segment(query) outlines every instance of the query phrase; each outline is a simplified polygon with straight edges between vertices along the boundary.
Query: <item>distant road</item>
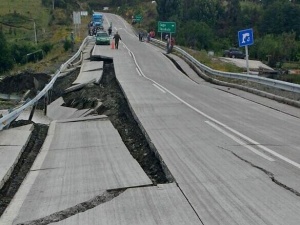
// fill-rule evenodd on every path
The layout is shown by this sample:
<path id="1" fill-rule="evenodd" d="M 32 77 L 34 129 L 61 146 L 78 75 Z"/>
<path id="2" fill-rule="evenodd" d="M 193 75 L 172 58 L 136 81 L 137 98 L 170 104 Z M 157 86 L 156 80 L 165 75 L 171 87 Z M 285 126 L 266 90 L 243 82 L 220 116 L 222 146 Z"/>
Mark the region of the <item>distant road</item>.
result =
<path id="1" fill-rule="evenodd" d="M 274 71 L 274 69 L 268 66 L 260 61 L 256 60 L 248 60 L 249 64 L 249 69 L 254 71 L 258 71 L 260 69 L 264 69 L 270 71 Z M 241 59 L 225 57 L 220 57 L 220 58 L 222 61 L 232 63 L 238 67 L 246 69 L 246 61 L 245 59 Z"/>

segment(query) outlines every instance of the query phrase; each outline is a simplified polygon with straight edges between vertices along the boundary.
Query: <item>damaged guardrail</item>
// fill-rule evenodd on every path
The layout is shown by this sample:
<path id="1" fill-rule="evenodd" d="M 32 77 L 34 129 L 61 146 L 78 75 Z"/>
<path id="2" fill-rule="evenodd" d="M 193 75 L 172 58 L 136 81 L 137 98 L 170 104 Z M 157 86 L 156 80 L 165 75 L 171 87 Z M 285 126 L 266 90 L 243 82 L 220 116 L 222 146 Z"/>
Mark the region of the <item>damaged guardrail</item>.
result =
<path id="1" fill-rule="evenodd" d="M 204 73 L 207 75 L 212 75 L 243 80 L 254 82 L 276 88 L 292 92 L 300 93 L 300 85 L 282 81 L 257 76 L 253 75 L 249 75 L 240 73 L 234 73 L 218 71 L 211 68 L 203 64 L 202 64 L 192 56 L 180 48 L 176 46 L 172 48 L 181 54 L 195 65 Z M 155 39 L 151 39 L 151 41 L 157 44 L 162 46 L 166 46 L 166 43 L 162 41 Z"/>
<path id="2" fill-rule="evenodd" d="M 11 112 L 9 114 L 5 115 L 1 118 L 0 119 L 0 130 L 2 130 L 6 127 L 19 116 L 22 112 L 22 111 L 31 106 L 35 105 L 43 96 L 47 95 L 49 90 L 52 88 L 54 83 L 60 74 L 62 72 L 67 69 L 70 64 L 80 55 L 83 49 L 88 42 L 94 38 L 90 37 L 86 37 L 82 43 L 78 50 L 70 59 L 60 66 L 60 67 L 56 72 L 49 83 L 44 87 L 44 89 L 39 92 L 36 97 L 29 101 L 23 105 L 15 109 Z"/>

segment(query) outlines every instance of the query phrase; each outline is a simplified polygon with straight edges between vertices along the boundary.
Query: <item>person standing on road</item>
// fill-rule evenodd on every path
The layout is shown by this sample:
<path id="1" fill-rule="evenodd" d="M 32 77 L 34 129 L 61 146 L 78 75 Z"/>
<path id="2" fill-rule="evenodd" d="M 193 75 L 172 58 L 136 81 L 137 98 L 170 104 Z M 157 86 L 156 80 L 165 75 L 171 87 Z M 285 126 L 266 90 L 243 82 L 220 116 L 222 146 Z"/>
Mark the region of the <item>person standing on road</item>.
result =
<path id="1" fill-rule="evenodd" d="M 165 38 L 167 43 L 166 44 L 166 53 L 170 52 L 169 51 L 170 45 L 170 39 L 168 35 L 166 35 Z"/>
<path id="2" fill-rule="evenodd" d="M 142 31 L 139 31 L 139 41 L 142 41 L 143 34 Z"/>
<path id="3" fill-rule="evenodd" d="M 170 41 L 170 45 L 167 53 L 171 53 L 173 49 L 173 47 L 175 44 L 175 39 L 173 36 Z"/>
<path id="4" fill-rule="evenodd" d="M 119 40 L 122 40 L 119 34 L 118 35 L 118 31 L 117 31 L 113 38 L 114 40 L 115 38 L 115 48 L 118 49 L 119 44 Z"/>

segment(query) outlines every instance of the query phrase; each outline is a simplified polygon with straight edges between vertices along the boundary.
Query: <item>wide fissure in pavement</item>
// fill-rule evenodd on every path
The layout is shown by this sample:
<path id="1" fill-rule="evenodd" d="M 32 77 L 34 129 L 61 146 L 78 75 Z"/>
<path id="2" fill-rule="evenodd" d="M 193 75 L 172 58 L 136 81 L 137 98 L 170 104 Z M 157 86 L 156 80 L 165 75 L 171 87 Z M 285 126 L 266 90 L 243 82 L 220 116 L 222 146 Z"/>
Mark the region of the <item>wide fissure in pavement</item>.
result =
<path id="1" fill-rule="evenodd" d="M 64 106 L 82 109 L 93 108 L 101 102 L 103 104 L 94 112 L 100 115 L 106 115 L 118 131 L 124 143 L 131 154 L 137 161 L 154 184 L 160 184 L 172 182 L 172 180 L 169 180 L 164 172 L 163 168 L 160 161 L 149 145 L 143 133 L 134 118 L 130 110 L 127 102 L 122 92 L 116 79 L 113 62 L 112 60 L 105 60 L 103 68 L 103 75 L 100 84 L 90 84 L 79 90 L 64 94 L 62 96 L 65 102 Z M 77 76 L 71 75 L 75 77 L 69 77 L 67 81 L 64 81 L 64 78 L 60 79 L 56 82 L 58 84 L 53 89 L 53 94 L 52 99 L 54 100 L 60 96 L 64 89 L 68 88 L 76 77 Z"/>
<path id="2" fill-rule="evenodd" d="M 10 177 L 0 191 L 0 216 L 1 216 L 9 204 L 25 178 L 31 167 L 34 161 L 42 146 L 47 135 L 48 127 L 47 125 L 38 124 L 34 124 L 34 129 L 26 147 L 23 152 Z M 30 121 L 23 120 L 25 121 L 17 121 L 12 123 L 10 127 L 17 127 L 31 123 Z"/>
<path id="3" fill-rule="evenodd" d="M 81 203 L 74 206 L 58 212 L 54 213 L 50 215 L 36 220 L 24 222 L 25 223 L 20 223 L 17 225 L 46 225 L 52 223 L 58 222 L 75 215 L 86 211 L 100 205 L 112 200 L 113 199 L 123 193 L 126 189 L 118 189 L 116 190 L 108 190 L 103 192 L 102 194 L 98 195 L 91 199 L 87 201 Z"/>
<path id="4" fill-rule="evenodd" d="M 145 137 L 130 111 L 128 104 L 117 82 L 112 61 L 108 60 L 104 65 L 103 77 L 99 85 L 95 84 L 90 84 L 79 90 L 64 94 L 64 90 L 71 86 L 73 82 L 77 77 L 80 69 L 73 71 L 67 76 L 57 79 L 49 96 L 50 102 L 62 96 L 65 102 L 65 106 L 81 109 L 92 108 L 102 102 L 102 106 L 97 109 L 97 114 L 107 115 L 110 120 L 119 133 L 123 141 L 131 154 L 137 161 L 151 180 L 155 186 L 157 184 L 169 183 L 173 181 L 166 176 L 160 161 L 150 147 Z M 0 191 L 0 216 L 2 215 L 22 183 L 30 169 L 36 157 L 40 150 L 47 135 L 48 125 L 34 124 L 34 129 L 31 137 L 22 155 L 11 176 Z M 32 123 L 31 121 L 24 120 L 20 121 L 14 122 L 10 125 L 14 127 Z"/>

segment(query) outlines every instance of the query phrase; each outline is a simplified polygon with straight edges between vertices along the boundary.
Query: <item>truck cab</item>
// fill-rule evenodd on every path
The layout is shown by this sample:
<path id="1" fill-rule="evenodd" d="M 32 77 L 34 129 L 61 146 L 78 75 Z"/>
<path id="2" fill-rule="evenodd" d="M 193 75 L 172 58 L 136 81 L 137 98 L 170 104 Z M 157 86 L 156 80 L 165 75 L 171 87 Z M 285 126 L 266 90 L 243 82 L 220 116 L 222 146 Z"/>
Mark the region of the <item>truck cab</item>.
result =
<path id="1" fill-rule="evenodd" d="M 93 23 L 97 30 L 98 29 L 102 30 L 104 29 L 103 26 L 103 14 L 95 12 L 96 13 L 93 13 L 92 19 Z"/>

